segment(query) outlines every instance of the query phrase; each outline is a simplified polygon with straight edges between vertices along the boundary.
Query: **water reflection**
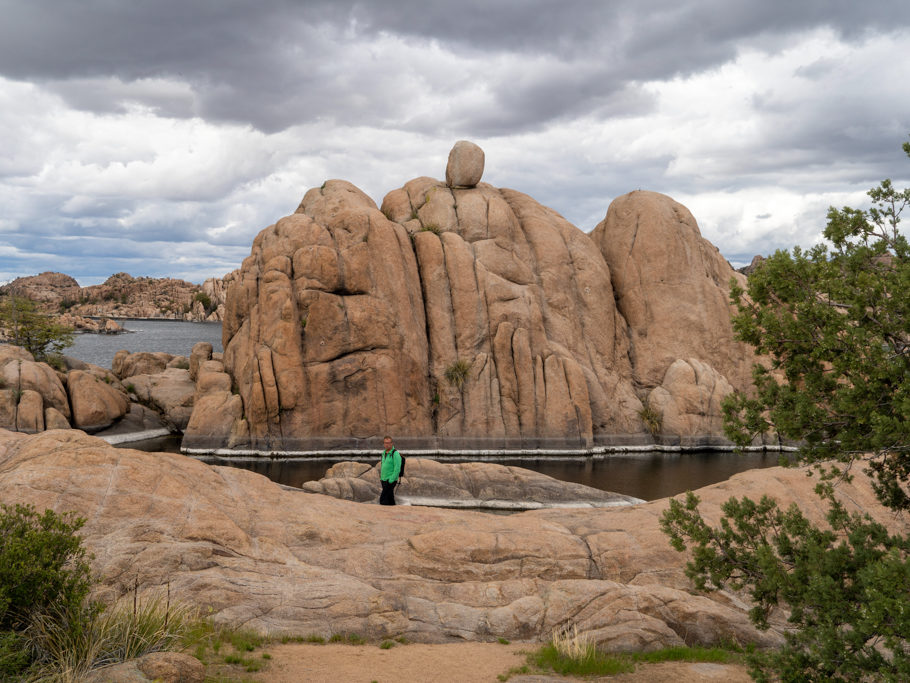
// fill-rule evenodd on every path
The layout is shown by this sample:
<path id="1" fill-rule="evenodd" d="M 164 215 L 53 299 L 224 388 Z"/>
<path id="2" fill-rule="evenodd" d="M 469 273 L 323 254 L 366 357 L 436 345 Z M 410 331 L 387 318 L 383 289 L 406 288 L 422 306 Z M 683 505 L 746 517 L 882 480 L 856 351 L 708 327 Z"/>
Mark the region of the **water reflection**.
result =
<path id="1" fill-rule="evenodd" d="M 741 454 L 712 451 L 696 451 L 681 453 L 650 453 L 616 454 L 585 459 L 539 458 L 492 461 L 531 469 L 555 478 L 649 500 L 671 496 L 724 480 L 739 472 L 778 465 L 779 454 L 758 452 Z M 257 472 L 278 483 L 298 487 L 305 482 L 321 478 L 338 459 L 318 459 L 290 460 L 264 457 L 257 459 L 233 460 L 224 457 L 210 456 L 198 458 L 211 464 L 234 466 Z M 166 437 L 127 445 L 124 447 L 179 452 L 179 437 Z M 446 462 L 467 462 L 471 459 L 447 459 Z"/>

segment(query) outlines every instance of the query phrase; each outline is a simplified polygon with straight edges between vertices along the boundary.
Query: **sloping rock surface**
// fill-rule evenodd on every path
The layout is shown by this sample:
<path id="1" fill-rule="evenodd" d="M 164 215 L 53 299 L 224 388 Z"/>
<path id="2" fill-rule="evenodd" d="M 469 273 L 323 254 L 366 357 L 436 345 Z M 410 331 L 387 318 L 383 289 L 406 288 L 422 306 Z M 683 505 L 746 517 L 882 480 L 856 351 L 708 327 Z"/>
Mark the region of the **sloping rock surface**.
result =
<path id="1" fill-rule="evenodd" d="M 411 457 L 407 459 L 405 476 L 396 490 L 396 500 L 403 504 L 510 509 L 536 509 L 544 507 L 605 507 L 634 504 L 644 502 L 639 499 L 570 482 L 564 482 L 528 469 L 481 462 L 457 463 L 444 463 L 424 458 Z M 361 462 L 341 462 L 331 467 L 322 480 L 305 483 L 302 488 L 308 491 L 360 502 L 377 501 L 380 492 L 379 465 L 371 465 Z"/>
<path id="2" fill-rule="evenodd" d="M 547 640 L 553 630 L 574 623 L 606 649 L 643 649 L 682 644 L 711 644 L 731 639 L 768 645 L 781 642 L 775 631 L 759 633 L 748 624 L 747 607 L 732 594 L 692 595 L 683 572 L 684 555 L 671 550 L 657 523 L 667 500 L 620 508 L 539 510 L 506 516 L 409 506 L 381 507 L 283 488 L 246 470 L 210 466 L 179 455 L 115 449 L 74 429 L 26 436 L 0 430 L 0 498 L 7 503 L 29 503 L 61 512 L 72 510 L 87 518 L 83 533 L 101 583 L 99 597 L 111 601 L 129 593 L 137 579 L 145 591 L 157 591 L 169 583 L 172 595 L 210 610 L 214 620 L 280 634 L 355 632 L 375 639 L 403 635 L 414 641 Z M 811 490 L 816 481 L 799 470 L 774 468 L 746 473 L 699 491 L 707 520 L 716 522 L 720 504 L 730 496 L 773 494 L 784 506 L 795 501 L 816 521 L 824 514 Z M 892 527 L 899 523 L 877 504 L 865 478 L 858 473 L 853 483 L 839 485 L 839 495 L 849 510 L 867 512 Z"/>

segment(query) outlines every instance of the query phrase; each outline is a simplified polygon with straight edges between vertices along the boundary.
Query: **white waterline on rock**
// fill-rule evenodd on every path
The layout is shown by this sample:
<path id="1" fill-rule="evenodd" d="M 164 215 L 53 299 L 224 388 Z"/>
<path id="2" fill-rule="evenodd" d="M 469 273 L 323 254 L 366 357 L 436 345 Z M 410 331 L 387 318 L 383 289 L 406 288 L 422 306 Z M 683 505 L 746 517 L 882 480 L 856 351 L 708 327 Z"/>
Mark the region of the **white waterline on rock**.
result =
<path id="1" fill-rule="evenodd" d="M 498 460 L 540 458 L 550 461 L 571 461 L 589 459 L 600 459 L 615 455 L 631 455 L 664 452 L 670 453 L 716 451 L 721 452 L 735 452 L 734 448 L 722 446 L 677 446 L 651 445 L 647 446 L 617 446 L 559 450 L 545 449 L 490 449 L 468 450 L 430 449 L 403 449 L 403 453 L 409 457 L 452 458 L 469 458 L 477 460 Z M 180 452 L 186 455 L 227 457 L 238 460 L 270 458 L 285 460 L 323 459 L 330 460 L 375 460 L 382 448 L 366 449 L 344 449 L 296 451 L 282 451 L 247 449 L 206 449 L 181 447 Z M 794 452 L 798 448 L 790 446 L 751 446 L 741 449 L 745 452 Z"/>

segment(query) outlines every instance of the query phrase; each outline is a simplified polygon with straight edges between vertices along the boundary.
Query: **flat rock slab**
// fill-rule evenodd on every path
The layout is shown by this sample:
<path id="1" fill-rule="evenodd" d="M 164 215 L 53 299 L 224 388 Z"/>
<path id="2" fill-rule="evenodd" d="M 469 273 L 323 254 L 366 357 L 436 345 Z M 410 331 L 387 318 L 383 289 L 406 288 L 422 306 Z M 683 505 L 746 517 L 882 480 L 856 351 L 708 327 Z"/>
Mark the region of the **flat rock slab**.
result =
<path id="1" fill-rule="evenodd" d="M 396 491 L 396 500 L 403 504 L 458 508 L 481 508 L 505 510 L 527 510 L 558 507 L 610 507 L 644 503 L 640 499 L 571 482 L 565 482 L 525 468 L 481 462 L 459 463 L 443 463 L 431 459 L 410 457 L 406 462 L 405 475 Z M 360 502 L 372 502 L 378 500 L 380 489 L 378 464 L 373 466 L 360 462 L 341 462 L 330 468 L 322 480 L 304 483 L 302 488 L 307 491 Z"/>

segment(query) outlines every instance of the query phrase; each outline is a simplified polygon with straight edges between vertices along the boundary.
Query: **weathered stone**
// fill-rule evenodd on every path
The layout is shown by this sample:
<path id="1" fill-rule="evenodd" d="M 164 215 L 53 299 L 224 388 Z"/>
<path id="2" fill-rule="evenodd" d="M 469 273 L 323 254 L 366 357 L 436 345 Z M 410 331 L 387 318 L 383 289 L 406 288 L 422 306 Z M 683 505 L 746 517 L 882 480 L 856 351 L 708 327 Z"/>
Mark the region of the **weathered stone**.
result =
<path id="1" fill-rule="evenodd" d="M 455 143 L 449 154 L 445 175 L 446 179 L 446 185 L 450 187 L 461 187 L 470 188 L 474 187 L 480 182 L 484 168 L 484 151 L 474 143 L 462 140 Z"/>
<path id="2" fill-rule="evenodd" d="M 154 652 L 122 663 L 111 665 L 89 673 L 84 679 L 86 683 L 146 683 L 152 681 L 156 683 L 202 683 L 205 679 L 205 667 L 200 660 L 189 654 L 173 652 Z"/>
<path id="3" fill-rule="evenodd" d="M 70 425 L 67 419 L 56 409 L 52 407 L 47 407 L 44 411 L 44 421 L 45 429 L 49 430 L 54 429 L 69 429 Z"/>
<path id="4" fill-rule="evenodd" d="M 116 353 L 112 365 L 113 372 L 122 380 L 138 375 L 148 375 L 160 373 L 166 370 L 170 361 L 175 357 L 171 354 L 160 352 L 146 352 L 126 353 L 122 350 Z"/>
<path id="5" fill-rule="evenodd" d="M 21 392 L 17 408 L 16 421 L 16 431 L 27 433 L 34 433 L 44 431 L 45 427 L 43 400 L 41 394 L 32 390 L 25 390 Z"/>
<path id="6" fill-rule="evenodd" d="M 274 634 L 355 632 L 376 639 L 398 636 L 425 642 L 492 639 L 547 640 L 555 629 L 574 622 L 604 650 L 734 642 L 780 645 L 779 627 L 763 633 L 750 626 L 747 604 L 731 593 L 695 595 L 684 571 L 686 555 L 672 550 L 658 524 L 667 500 L 616 508 L 539 510 L 506 516 L 418 507 L 382 508 L 284 488 L 248 470 L 209 466 L 184 456 L 117 449 L 73 429 L 28 436 L 0 431 L 0 500 L 75 513 L 88 519 L 81 533 L 100 582 L 96 596 L 108 602 L 130 595 L 137 577 L 141 594 L 155 593 L 170 585 L 172 599 L 207 607 L 216 623 L 231 623 Z M 722 503 L 732 495 L 773 495 L 784 508 L 794 501 L 814 523 L 822 523 L 825 511 L 812 490 L 817 480 L 800 469 L 772 468 L 740 474 L 723 483 L 698 490 L 705 521 L 716 525 Z M 894 531 L 905 530 L 905 522 L 878 504 L 867 477 L 858 471 L 851 482 L 839 482 L 835 492 L 849 512 L 867 513 Z"/>
<path id="7" fill-rule="evenodd" d="M 676 360 L 666 371 L 662 383 L 649 394 L 648 405 L 660 415 L 661 434 L 690 437 L 699 436 L 704 439 L 723 434 L 723 419 L 722 402 L 725 397 L 733 392 L 733 388 L 727 380 L 709 365 L 693 358 L 686 360 Z M 690 446 L 695 444 L 687 442 Z"/>
<path id="8" fill-rule="evenodd" d="M 197 342 L 192 348 L 189 360 L 189 366 L 190 378 L 196 382 L 198 369 L 201 363 L 211 360 L 213 345 L 208 342 Z"/>
<path id="9" fill-rule="evenodd" d="M 124 383 L 131 389 L 140 402 L 158 411 L 166 422 L 174 429 L 183 431 L 186 427 L 193 409 L 195 386 L 189 375 L 189 370 L 178 368 L 165 368 L 164 370 L 151 374 L 139 374 L 130 376 Z"/>
<path id="10" fill-rule="evenodd" d="M 41 396 L 43 405 L 53 407 L 66 417 L 70 417 L 70 409 L 66 391 L 56 372 L 48 364 L 35 362 L 26 350 L 10 345 L 0 345 L 0 384 L 20 393 L 29 390 L 37 392 Z"/>
<path id="11" fill-rule="evenodd" d="M 639 499 L 570 482 L 564 482 L 527 469 L 480 462 L 462 463 L 443 463 L 428 459 L 412 457 L 407 460 L 406 474 L 396 491 L 396 499 L 403 504 L 444 507 L 512 509 L 537 509 L 545 507 L 605 507 L 634 504 L 644 502 Z M 360 502 L 377 501 L 380 490 L 378 463 L 373 467 L 357 462 L 341 462 L 331 467 L 322 479 L 305 483 L 302 488 L 308 491 Z"/>
<path id="12" fill-rule="evenodd" d="M 72 419 L 74 427 L 90 432 L 100 430 L 110 426 L 128 412 L 130 403 L 125 394 L 91 374 L 80 370 L 73 370 L 67 374 L 67 387 L 73 410 Z"/>
<path id="13" fill-rule="evenodd" d="M 731 319 L 732 307 L 729 301 L 729 282 L 734 279 L 744 284 L 744 276 L 735 272 L 714 246 L 702 237 L 692 214 L 682 205 L 660 193 L 636 191 L 614 199 L 604 219 L 591 234 L 609 266 L 619 311 L 628 323 L 632 341 L 631 354 L 636 380 L 645 387 L 659 386 L 669 366 L 679 359 L 694 358 L 711 366 L 735 388 L 744 392 L 751 386 L 751 368 L 757 359 L 749 346 L 735 340 Z"/>

